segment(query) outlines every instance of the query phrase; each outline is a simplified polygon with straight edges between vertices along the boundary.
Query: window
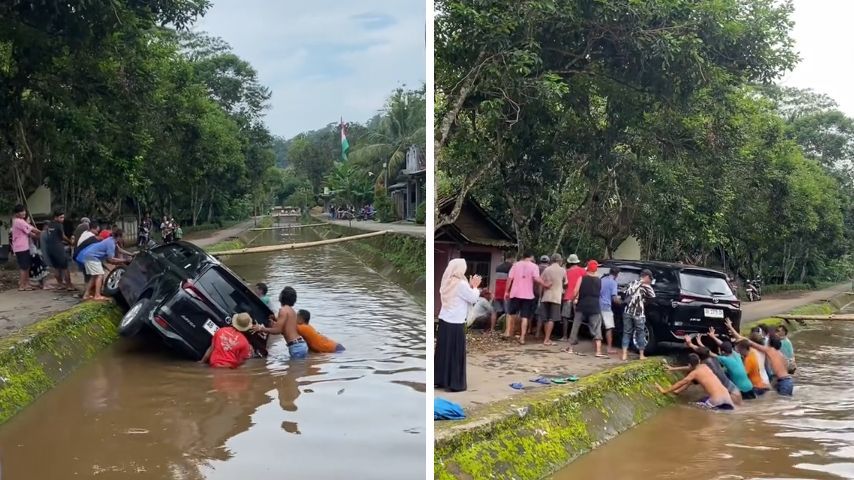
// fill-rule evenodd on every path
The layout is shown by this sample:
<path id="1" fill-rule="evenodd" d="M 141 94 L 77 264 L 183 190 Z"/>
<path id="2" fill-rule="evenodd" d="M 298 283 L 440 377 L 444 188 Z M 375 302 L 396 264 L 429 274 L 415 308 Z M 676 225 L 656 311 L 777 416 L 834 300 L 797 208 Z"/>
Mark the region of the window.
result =
<path id="1" fill-rule="evenodd" d="M 733 295 L 729 285 L 723 277 L 704 272 L 687 270 L 681 272 L 679 276 L 682 290 L 695 294 L 707 296 L 711 295 L 720 296 L 729 296 Z"/>
<path id="2" fill-rule="evenodd" d="M 202 290 L 212 302 L 224 309 L 229 316 L 243 312 L 249 313 L 256 322 L 263 323 L 269 314 L 262 306 L 260 299 L 253 299 L 248 296 L 253 295 L 248 289 L 233 285 L 225 273 L 215 267 L 208 270 L 195 282 L 196 287 Z"/>
<path id="3" fill-rule="evenodd" d="M 491 272 L 491 253 L 473 252 L 462 252 L 461 257 L 465 259 L 467 264 L 467 268 L 466 277 L 476 274 L 481 276 L 482 278 L 481 288 L 490 288 Z"/>
<path id="4" fill-rule="evenodd" d="M 161 255 L 169 262 L 187 273 L 191 277 L 197 274 L 203 265 L 207 257 L 193 250 L 177 244 L 167 244 L 158 247 L 152 251 L 155 253 Z"/>

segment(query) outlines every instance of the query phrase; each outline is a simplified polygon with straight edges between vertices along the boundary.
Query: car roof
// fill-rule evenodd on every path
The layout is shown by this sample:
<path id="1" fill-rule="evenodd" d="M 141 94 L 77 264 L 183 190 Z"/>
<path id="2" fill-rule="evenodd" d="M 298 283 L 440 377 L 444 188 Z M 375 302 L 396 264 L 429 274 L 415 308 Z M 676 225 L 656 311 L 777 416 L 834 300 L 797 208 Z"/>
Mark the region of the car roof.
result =
<path id="1" fill-rule="evenodd" d="M 689 270 L 696 271 L 725 277 L 725 274 L 717 270 L 705 267 L 677 263 L 669 262 L 642 260 L 605 260 L 599 266 L 604 267 L 616 266 L 623 267 L 633 267 L 639 270 L 647 268 L 654 270 L 678 270 L 676 271 Z"/>

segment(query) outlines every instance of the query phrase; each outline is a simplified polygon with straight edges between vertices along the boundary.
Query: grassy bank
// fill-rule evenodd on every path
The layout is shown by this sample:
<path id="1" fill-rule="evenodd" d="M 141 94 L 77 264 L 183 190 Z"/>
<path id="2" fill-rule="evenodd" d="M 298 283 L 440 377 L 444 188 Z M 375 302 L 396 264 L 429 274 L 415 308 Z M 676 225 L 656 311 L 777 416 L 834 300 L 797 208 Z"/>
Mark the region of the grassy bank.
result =
<path id="1" fill-rule="evenodd" d="M 846 304 L 854 300 L 854 295 L 842 293 L 828 300 L 797 307 L 788 312 L 789 315 L 828 315 L 836 312 Z M 748 335 L 751 329 L 757 325 L 762 324 L 773 327 L 784 323 L 792 329 L 797 329 L 797 323 L 793 322 L 786 323 L 783 319 L 775 317 L 767 317 L 747 323 L 741 325 L 740 331 L 742 335 Z"/>
<path id="2" fill-rule="evenodd" d="M 653 415 L 661 408 L 672 403 L 673 399 L 658 392 L 656 384 L 669 385 L 674 377 L 666 371 L 659 359 L 619 366 L 584 378 L 576 384 L 557 386 L 484 406 L 469 413 L 468 419 L 458 422 L 435 422 L 436 437 L 434 463 L 434 478 L 443 480 L 460 479 L 498 479 L 539 480 L 558 470 L 576 458 Z"/>
<path id="3" fill-rule="evenodd" d="M 4 422 L 62 380 L 81 364 L 95 355 L 117 338 L 117 323 L 121 316 L 120 310 L 111 303 L 93 303 L 79 305 L 29 326 L 0 340 L 0 423 Z"/>
<path id="4" fill-rule="evenodd" d="M 381 275 L 400 285 L 412 294 L 420 304 L 424 304 L 426 300 L 426 239 L 399 233 L 390 233 L 384 235 L 341 243 L 340 247 L 348 251 Z M 328 239 L 357 235 L 367 233 L 365 230 L 331 224 L 320 229 L 311 229 L 319 238 Z M 317 220 L 306 220 L 310 223 Z"/>

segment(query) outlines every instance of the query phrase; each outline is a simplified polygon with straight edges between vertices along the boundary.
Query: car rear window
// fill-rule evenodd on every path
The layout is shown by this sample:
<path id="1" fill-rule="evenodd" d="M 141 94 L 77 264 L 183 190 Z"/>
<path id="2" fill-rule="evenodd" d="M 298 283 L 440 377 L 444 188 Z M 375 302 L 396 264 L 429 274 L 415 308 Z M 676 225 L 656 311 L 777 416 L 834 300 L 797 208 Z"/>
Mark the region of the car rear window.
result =
<path id="1" fill-rule="evenodd" d="M 679 274 L 680 279 L 681 289 L 688 292 L 700 295 L 732 295 L 732 292 L 725 278 L 713 275 L 689 271 L 684 271 Z"/>
<path id="2" fill-rule="evenodd" d="M 191 277 L 195 276 L 202 267 L 206 258 L 204 255 L 201 255 L 197 252 L 177 244 L 168 244 L 156 247 L 153 252 L 163 256 L 169 262 L 187 273 Z"/>
<path id="3" fill-rule="evenodd" d="M 235 280 L 230 280 L 230 275 L 216 267 L 212 267 L 196 280 L 195 286 L 200 289 L 215 303 L 223 308 L 231 315 L 243 312 L 249 313 L 256 321 L 261 322 L 271 313 L 265 310 L 259 299 L 249 297 L 254 295 L 245 288 L 234 284 Z"/>
<path id="4" fill-rule="evenodd" d="M 639 278 L 639 271 L 627 270 L 621 270 L 617 277 L 617 281 L 618 285 L 622 286 L 627 285 Z M 597 272 L 597 276 L 601 278 L 609 274 L 609 267 L 601 267 Z"/>

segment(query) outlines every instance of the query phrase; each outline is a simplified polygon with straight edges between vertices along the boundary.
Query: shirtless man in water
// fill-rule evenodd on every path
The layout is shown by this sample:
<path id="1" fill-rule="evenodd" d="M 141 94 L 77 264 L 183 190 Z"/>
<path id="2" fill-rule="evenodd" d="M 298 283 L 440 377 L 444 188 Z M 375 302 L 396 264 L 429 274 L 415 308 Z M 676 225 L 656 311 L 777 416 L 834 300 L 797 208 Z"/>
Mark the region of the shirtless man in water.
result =
<path id="1" fill-rule="evenodd" d="M 658 387 L 662 394 L 679 393 L 689 387 L 693 381 L 694 381 L 702 387 L 708 396 L 703 400 L 697 403 L 704 407 L 725 410 L 734 410 L 734 403 L 729 392 L 709 367 L 701 362 L 699 357 L 695 352 L 688 355 L 689 363 L 692 369 L 683 379 L 675 383 L 668 389 L 664 389 L 659 385 Z"/>
<path id="2" fill-rule="evenodd" d="M 747 339 L 751 342 L 751 347 L 765 354 L 769 362 L 776 381 L 775 386 L 777 392 L 781 395 L 788 396 L 792 396 L 794 385 L 792 377 L 789 373 L 788 360 L 780 350 L 782 344 L 780 339 L 775 335 L 770 335 L 768 341 L 768 347 L 751 339 Z M 727 327 L 733 337 L 740 340 L 745 339 L 733 328 L 729 318 L 726 322 Z"/>
<path id="3" fill-rule="evenodd" d="M 296 302 L 297 296 L 296 291 L 291 287 L 285 287 L 280 294 L 279 299 L 281 306 L 275 320 L 269 328 L 255 323 L 252 327 L 253 332 L 265 332 L 269 334 L 281 334 L 285 339 L 291 359 L 299 359 L 306 358 L 308 351 L 308 347 L 304 339 L 299 335 L 297 327 L 297 315 L 293 308 Z"/>

